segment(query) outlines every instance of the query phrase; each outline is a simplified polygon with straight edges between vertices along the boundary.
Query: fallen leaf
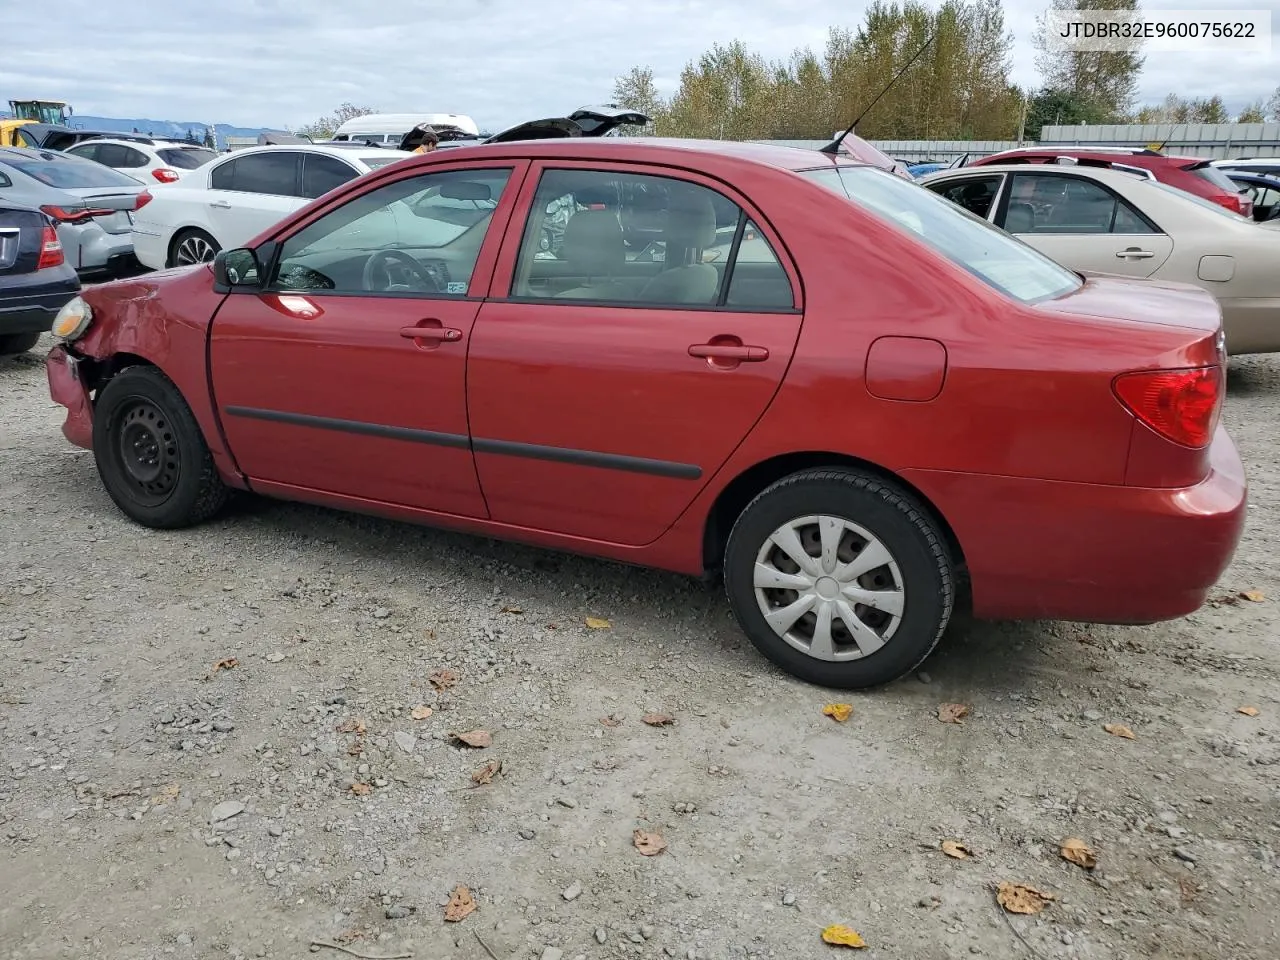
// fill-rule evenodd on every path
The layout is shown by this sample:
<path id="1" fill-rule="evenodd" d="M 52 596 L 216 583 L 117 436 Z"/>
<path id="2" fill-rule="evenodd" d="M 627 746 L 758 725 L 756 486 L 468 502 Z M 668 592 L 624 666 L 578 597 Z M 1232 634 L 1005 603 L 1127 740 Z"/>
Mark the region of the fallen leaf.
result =
<path id="1" fill-rule="evenodd" d="M 218 661 L 214 664 L 211 672 L 215 674 L 221 670 L 229 670 L 238 666 L 238 659 L 234 657 L 230 657 Z"/>
<path id="2" fill-rule="evenodd" d="M 1258 708 L 1253 706 L 1243 706 L 1238 708 L 1236 712 L 1251 717 L 1256 717 L 1260 712 Z"/>
<path id="3" fill-rule="evenodd" d="M 1136 740 L 1136 736 L 1130 728 L 1122 724 L 1105 724 L 1103 727 L 1104 731 L 1113 736 L 1132 740 Z"/>
<path id="4" fill-rule="evenodd" d="M 373 788 L 369 784 L 361 782 L 355 782 L 351 784 L 350 791 L 357 796 L 366 796 L 372 793 Z"/>
<path id="5" fill-rule="evenodd" d="M 500 612 L 514 615 L 523 614 L 523 608 L 516 606 L 504 606 Z"/>
<path id="6" fill-rule="evenodd" d="M 675 718 L 669 714 L 653 712 L 644 714 L 641 719 L 646 724 L 652 726 L 663 726 L 675 724 Z"/>
<path id="7" fill-rule="evenodd" d="M 444 920 L 448 922 L 458 922 L 464 919 L 477 909 L 478 905 L 470 891 L 465 885 L 459 884 L 452 892 L 444 911 Z"/>
<path id="8" fill-rule="evenodd" d="M 970 859 L 973 855 L 972 850 L 959 841 L 946 840 L 941 843 L 941 849 L 943 853 L 950 857 L 957 859 Z"/>
<path id="9" fill-rule="evenodd" d="M 859 949 L 867 946 L 862 937 L 850 927 L 838 924 L 828 926 L 822 930 L 821 936 L 823 941 L 829 944 Z"/>
<path id="10" fill-rule="evenodd" d="M 1239 596 L 1243 599 L 1253 602 L 1258 603 L 1265 601 L 1266 597 L 1261 591 L 1255 590 L 1242 591 Z"/>
<path id="11" fill-rule="evenodd" d="M 1042 912 L 1048 904 L 1057 898 L 1052 894 L 1047 893 L 1030 886 L 1003 881 L 998 886 L 997 897 L 998 903 L 1009 913 L 1033 915 Z"/>
<path id="12" fill-rule="evenodd" d="M 586 626 L 591 629 L 607 629 L 611 627 L 610 621 L 606 619 L 593 617 L 586 617 L 585 622 Z"/>
<path id="13" fill-rule="evenodd" d="M 667 849 L 667 842 L 657 833 L 638 830 L 633 831 L 633 844 L 640 853 L 645 856 L 655 856 Z"/>
<path id="14" fill-rule="evenodd" d="M 938 720 L 944 723 L 962 724 L 963 719 L 969 715 L 970 709 L 968 705 L 957 703 L 945 703 L 938 706 L 937 715 Z"/>
<path id="15" fill-rule="evenodd" d="M 364 752 L 363 741 L 357 738 L 354 742 L 348 746 L 347 753 L 350 756 L 359 756 Z"/>
<path id="16" fill-rule="evenodd" d="M 475 748 L 486 748 L 492 745 L 492 735 L 486 730 L 479 729 L 461 733 L 454 732 L 450 736 L 456 741 L 467 746 Z"/>
<path id="17" fill-rule="evenodd" d="M 502 760 L 492 760 L 471 774 L 471 780 L 477 785 L 486 785 L 491 784 L 495 776 L 501 772 L 502 768 Z"/>
<path id="18" fill-rule="evenodd" d="M 622 724 L 622 719 L 615 714 L 611 714 L 608 716 L 600 718 L 599 722 L 606 727 L 616 727 Z"/>
<path id="19" fill-rule="evenodd" d="M 335 729 L 336 732 L 343 733 L 354 733 L 358 735 L 363 735 L 366 731 L 366 727 L 363 721 L 357 718 L 349 718 L 338 725 Z"/>
<path id="20" fill-rule="evenodd" d="M 1060 855 L 1065 859 L 1087 870 L 1093 870 L 1097 864 L 1097 857 L 1095 852 L 1082 840 L 1075 838 L 1070 838 L 1063 841 L 1060 848 Z"/>
<path id="21" fill-rule="evenodd" d="M 454 687 L 459 681 L 460 677 L 455 671 L 445 668 L 439 668 L 431 672 L 428 676 L 428 680 L 436 689 L 441 690 Z"/>
<path id="22" fill-rule="evenodd" d="M 843 703 L 828 703 L 822 709 L 823 715 L 830 717 L 838 722 L 842 723 L 848 720 L 853 712 L 852 705 Z"/>
<path id="23" fill-rule="evenodd" d="M 154 806 L 162 805 L 177 800 L 181 792 L 181 788 L 179 784 L 170 784 L 161 789 L 159 793 L 151 799 L 151 804 Z"/>
<path id="24" fill-rule="evenodd" d="M 432 708 L 424 705 L 419 705 L 411 710 L 411 716 L 413 720 L 424 720 L 432 716 L 433 712 Z"/>

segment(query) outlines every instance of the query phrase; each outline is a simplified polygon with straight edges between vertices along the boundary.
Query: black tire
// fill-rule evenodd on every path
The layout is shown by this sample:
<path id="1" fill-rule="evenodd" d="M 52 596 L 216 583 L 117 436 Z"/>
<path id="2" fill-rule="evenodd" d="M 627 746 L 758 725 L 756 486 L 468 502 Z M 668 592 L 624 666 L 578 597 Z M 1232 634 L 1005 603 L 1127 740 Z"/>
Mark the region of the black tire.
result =
<path id="1" fill-rule="evenodd" d="M 858 689 L 882 685 L 908 674 L 925 660 L 945 633 L 955 602 L 955 571 L 941 531 L 918 502 L 901 490 L 873 476 L 846 469 L 817 469 L 804 471 L 779 480 L 757 496 L 740 514 L 729 536 L 724 559 L 725 585 L 732 610 L 753 645 L 767 658 L 788 673 L 806 682 L 837 689 Z M 757 556 L 774 532 L 794 520 L 813 515 L 833 516 L 856 524 L 882 542 L 896 563 L 904 598 L 901 617 L 891 637 L 877 650 L 854 660 L 826 660 L 814 658 L 781 637 L 768 623 L 755 596 L 754 573 Z M 779 594 L 779 603 L 787 603 L 787 595 Z"/>
<path id="2" fill-rule="evenodd" d="M 190 241 L 206 244 L 209 250 L 208 256 L 201 260 L 191 260 L 190 263 L 203 262 L 209 262 L 222 249 L 217 241 L 205 231 L 194 228 L 190 228 L 181 231 L 175 236 L 170 246 L 170 251 L 166 266 L 170 268 L 178 266 L 187 265 L 187 261 L 180 261 L 180 253 L 184 244 Z"/>
<path id="3" fill-rule="evenodd" d="M 161 529 L 175 529 L 199 524 L 218 512 L 230 495 L 218 474 L 200 428 L 179 390 L 160 370 L 149 366 L 131 366 L 112 377 L 98 393 L 93 421 L 93 449 L 99 474 L 110 497 L 127 516 L 144 526 Z"/>
<path id="4" fill-rule="evenodd" d="M 35 347 L 39 340 L 41 333 L 35 332 L 0 335 L 0 356 L 18 355 L 23 354 Z"/>

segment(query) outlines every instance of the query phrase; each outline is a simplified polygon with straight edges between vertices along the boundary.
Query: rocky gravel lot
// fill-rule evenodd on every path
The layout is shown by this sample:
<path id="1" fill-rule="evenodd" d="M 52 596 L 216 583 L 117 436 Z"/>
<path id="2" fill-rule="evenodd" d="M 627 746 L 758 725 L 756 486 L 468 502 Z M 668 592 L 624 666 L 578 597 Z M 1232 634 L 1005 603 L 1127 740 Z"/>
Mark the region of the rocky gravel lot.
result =
<path id="1" fill-rule="evenodd" d="M 1276 958 L 1280 941 L 1280 683 L 1280 357 L 1233 362 L 1227 421 L 1249 465 L 1253 504 L 1245 540 L 1212 605 L 1181 622 L 1131 629 L 1049 623 L 985 624 L 955 631 L 918 676 L 873 693 L 839 697 L 780 676 L 738 636 L 720 591 L 671 576 L 299 506 L 247 500 L 203 528 L 163 535 L 124 521 L 103 492 L 90 456 L 63 441 L 38 352 L 0 364 L 0 957 L 17 959 L 346 958 L 331 943 L 365 956 L 497 960 L 804 958 L 847 953 L 819 936 L 836 922 L 857 930 L 871 958 Z M 1029 885 L 1054 897 L 1039 914 L 1006 914 L 995 898 L 1000 881 Z M 1089 845 L 1098 863 L 1088 871 L 1059 854 L 1069 837 Z M 821 712 L 833 698 L 854 707 L 843 724 Z M 939 722 L 942 704 L 966 704 L 962 723 Z"/>

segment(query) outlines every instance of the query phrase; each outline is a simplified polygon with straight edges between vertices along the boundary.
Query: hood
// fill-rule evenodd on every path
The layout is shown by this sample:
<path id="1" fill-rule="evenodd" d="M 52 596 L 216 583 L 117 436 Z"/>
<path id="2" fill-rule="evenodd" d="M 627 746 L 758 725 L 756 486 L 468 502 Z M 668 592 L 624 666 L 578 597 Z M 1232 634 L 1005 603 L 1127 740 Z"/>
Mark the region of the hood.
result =
<path id="1" fill-rule="evenodd" d="M 645 125 L 651 119 L 641 112 L 612 105 L 581 107 L 566 117 L 555 117 L 525 122 L 503 131 L 483 141 L 490 143 L 583 136 L 596 137 L 604 136 L 623 125 Z"/>

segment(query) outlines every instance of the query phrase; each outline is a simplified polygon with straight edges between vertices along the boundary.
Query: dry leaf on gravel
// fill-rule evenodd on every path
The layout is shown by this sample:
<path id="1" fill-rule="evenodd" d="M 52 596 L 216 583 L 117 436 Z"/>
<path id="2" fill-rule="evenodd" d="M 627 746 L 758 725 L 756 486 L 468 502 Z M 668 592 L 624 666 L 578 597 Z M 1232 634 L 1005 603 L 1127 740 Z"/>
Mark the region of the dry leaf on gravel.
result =
<path id="1" fill-rule="evenodd" d="M 950 840 L 946 840 L 941 843 L 941 849 L 943 853 L 950 857 L 963 860 L 973 857 L 973 853 L 971 849 L 959 841 Z"/>
<path id="2" fill-rule="evenodd" d="M 470 891 L 465 885 L 459 884 L 452 892 L 444 910 L 444 920 L 448 922 L 458 922 L 464 919 L 477 909 L 478 905 Z"/>
<path id="3" fill-rule="evenodd" d="M 412 719 L 418 721 L 427 719 L 432 716 L 433 712 L 432 708 L 425 705 L 418 705 L 411 712 Z"/>
<path id="4" fill-rule="evenodd" d="M 350 787 L 351 793 L 357 796 L 366 796 L 372 793 L 373 788 L 369 784 L 361 782 L 353 782 Z"/>
<path id="5" fill-rule="evenodd" d="M 454 687 L 459 681 L 460 677 L 455 671 L 445 668 L 439 668 L 432 671 L 427 678 L 431 685 L 438 690 L 448 689 Z"/>
<path id="6" fill-rule="evenodd" d="M 221 670 L 229 670 L 238 666 L 238 659 L 234 657 L 230 657 L 218 661 L 213 665 L 211 673 L 215 674 Z"/>
<path id="7" fill-rule="evenodd" d="M 611 627 L 610 621 L 606 619 L 593 617 L 586 617 L 585 622 L 586 626 L 591 629 L 607 629 Z"/>
<path id="8" fill-rule="evenodd" d="M 654 712 L 644 714 L 641 719 L 645 724 L 657 727 L 675 724 L 674 716 L 664 713 Z"/>
<path id="9" fill-rule="evenodd" d="M 1239 596 L 1243 599 L 1256 603 L 1263 602 L 1266 598 L 1262 592 L 1257 590 L 1248 590 L 1240 593 Z"/>
<path id="10" fill-rule="evenodd" d="M 1113 736 L 1131 740 L 1136 740 L 1136 736 L 1128 726 L 1121 724 L 1105 724 L 1103 727 L 1104 731 Z"/>
<path id="11" fill-rule="evenodd" d="M 938 720 L 944 723 L 962 724 L 964 718 L 969 715 L 970 709 L 968 705 L 957 703 L 945 703 L 938 706 L 937 715 Z"/>
<path id="12" fill-rule="evenodd" d="M 838 924 L 828 926 L 822 930 L 821 936 L 823 941 L 829 944 L 848 947 L 858 949 L 866 947 L 866 943 L 860 935 L 850 927 Z"/>
<path id="13" fill-rule="evenodd" d="M 492 736 L 488 731 L 481 729 L 459 733 L 455 732 L 451 733 L 452 740 L 472 748 L 486 748 L 492 745 Z"/>
<path id="14" fill-rule="evenodd" d="M 516 606 L 504 606 L 501 611 L 503 613 L 515 615 L 523 614 L 523 608 Z"/>
<path id="15" fill-rule="evenodd" d="M 354 733 L 358 735 L 363 735 L 366 731 L 366 726 L 362 720 L 355 718 L 349 718 L 335 727 L 335 731 L 339 733 Z"/>
<path id="16" fill-rule="evenodd" d="M 623 722 L 621 718 L 615 714 L 611 714 L 607 716 L 600 718 L 599 721 L 603 726 L 612 728 L 619 726 Z"/>
<path id="17" fill-rule="evenodd" d="M 997 901 L 1009 913 L 1032 915 L 1042 912 L 1048 904 L 1057 898 L 1052 894 L 1044 892 L 1032 886 L 1003 881 L 997 887 Z"/>
<path id="18" fill-rule="evenodd" d="M 853 713 L 853 709 L 852 705 L 843 703 L 828 703 L 822 709 L 822 714 L 842 723 L 848 720 Z"/>
<path id="19" fill-rule="evenodd" d="M 501 772 L 502 768 L 502 760 L 492 760 L 472 773 L 471 778 L 474 783 L 479 786 L 491 784 L 495 776 Z"/>
<path id="20" fill-rule="evenodd" d="M 1096 852 L 1083 841 L 1077 838 L 1068 838 L 1061 843 L 1060 850 L 1060 855 L 1068 861 L 1088 870 L 1092 870 L 1097 864 Z"/>
<path id="21" fill-rule="evenodd" d="M 164 787 L 152 798 L 151 803 L 154 807 L 178 800 L 181 790 L 181 785 L 174 783 Z"/>
<path id="22" fill-rule="evenodd" d="M 1258 708 L 1253 706 L 1243 706 L 1237 708 L 1236 712 L 1251 717 L 1256 717 L 1260 712 Z"/>
<path id="23" fill-rule="evenodd" d="M 667 842 L 657 832 L 648 832 L 636 829 L 633 833 L 633 844 L 640 853 L 645 856 L 654 856 L 663 852 L 667 847 Z"/>

